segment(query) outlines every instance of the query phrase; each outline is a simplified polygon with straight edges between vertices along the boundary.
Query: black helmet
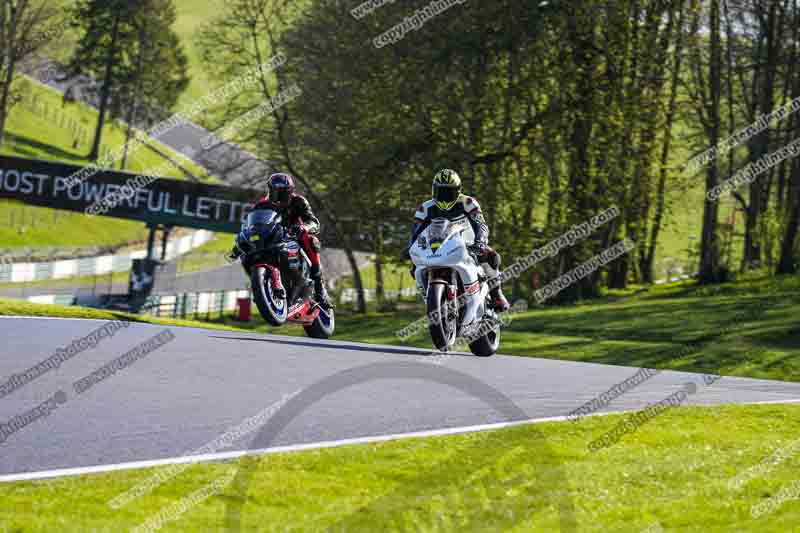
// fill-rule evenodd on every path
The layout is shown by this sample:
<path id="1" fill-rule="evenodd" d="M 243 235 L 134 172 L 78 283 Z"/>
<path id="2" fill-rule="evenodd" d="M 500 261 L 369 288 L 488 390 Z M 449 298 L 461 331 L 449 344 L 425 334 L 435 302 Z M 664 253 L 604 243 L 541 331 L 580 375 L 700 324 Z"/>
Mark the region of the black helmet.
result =
<path id="1" fill-rule="evenodd" d="M 282 173 L 277 173 L 270 176 L 268 180 L 268 197 L 270 202 L 284 208 L 288 206 L 291 198 L 295 191 L 294 179 L 290 174 Z"/>

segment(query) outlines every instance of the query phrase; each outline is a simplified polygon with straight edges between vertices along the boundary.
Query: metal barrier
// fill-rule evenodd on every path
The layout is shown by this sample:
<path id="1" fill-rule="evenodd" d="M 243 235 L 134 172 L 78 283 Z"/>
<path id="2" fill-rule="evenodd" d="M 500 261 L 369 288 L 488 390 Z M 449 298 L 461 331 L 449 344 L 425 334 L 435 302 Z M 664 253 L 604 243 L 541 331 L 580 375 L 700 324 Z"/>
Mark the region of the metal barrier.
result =
<path id="1" fill-rule="evenodd" d="M 238 298 L 251 298 L 250 292 L 246 290 L 232 291 L 199 292 L 170 295 L 157 295 L 149 297 L 142 309 L 142 313 L 157 317 L 179 318 L 184 319 L 190 318 L 196 320 L 204 318 L 209 321 L 214 317 L 223 318 L 226 311 L 235 311 Z"/>

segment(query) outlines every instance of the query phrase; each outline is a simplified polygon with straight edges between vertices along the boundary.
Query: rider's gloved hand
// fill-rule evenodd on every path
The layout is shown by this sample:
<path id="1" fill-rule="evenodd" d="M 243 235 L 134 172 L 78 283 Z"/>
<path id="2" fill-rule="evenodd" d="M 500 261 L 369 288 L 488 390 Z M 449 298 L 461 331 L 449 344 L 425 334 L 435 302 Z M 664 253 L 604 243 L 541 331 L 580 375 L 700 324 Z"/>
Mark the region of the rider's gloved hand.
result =
<path id="1" fill-rule="evenodd" d="M 489 248 L 487 244 L 481 242 L 477 242 L 469 247 L 470 252 L 471 252 L 477 256 L 480 257 L 484 255 L 488 252 Z"/>
<path id="2" fill-rule="evenodd" d="M 305 230 L 305 226 L 302 224 L 295 224 L 290 227 L 289 232 L 294 235 L 296 236 L 300 236 Z"/>
<path id="3" fill-rule="evenodd" d="M 400 259 L 404 261 L 409 259 L 411 258 L 410 253 L 410 246 L 407 246 L 402 249 L 400 256 Z"/>

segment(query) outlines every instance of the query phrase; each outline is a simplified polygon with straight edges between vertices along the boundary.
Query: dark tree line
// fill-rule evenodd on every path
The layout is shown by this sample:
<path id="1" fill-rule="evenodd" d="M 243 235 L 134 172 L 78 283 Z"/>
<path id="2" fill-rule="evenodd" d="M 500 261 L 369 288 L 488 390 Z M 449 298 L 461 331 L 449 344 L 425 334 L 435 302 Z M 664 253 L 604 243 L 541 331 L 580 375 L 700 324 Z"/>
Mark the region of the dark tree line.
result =
<path id="1" fill-rule="evenodd" d="M 357 21 L 341 1 L 234 0 L 197 36 L 209 68 L 224 80 L 281 52 L 289 59 L 286 67 L 263 75 L 260 85 L 221 110 L 214 122 L 221 126 L 296 82 L 303 90 L 302 97 L 275 111 L 270 119 L 240 133 L 238 140 L 252 145 L 277 167 L 297 174 L 349 250 L 363 233 L 378 256 L 378 289 L 383 261 L 391 261 L 405 242 L 414 208 L 428 195 L 430 178 L 438 167 L 453 167 L 465 177 L 467 192 L 480 198 L 493 232 L 492 241 L 510 262 L 614 204 L 623 211 L 619 218 L 553 260 L 535 267 L 540 280 L 557 277 L 626 237 L 637 243 L 636 250 L 560 294 L 564 301 L 596 296 L 603 286 L 621 289 L 631 282 L 653 282 L 662 234 L 683 200 L 677 193 L 699 178 L 708 192 L 742 168 L 798 137 L 800 117 L 794 115 L 690 175 L 685 162 L 799 94 L 797 0 L 614 0 L 583 2 L 472 2 L 451 8 L 395 44 L 376 49 L 374 38 L 429 2 L 415 1 L 385 7 Z M 702 282 L 723 281 L 734 268 L 747 269 L 760 262 L 779 272 L 795 271 L 800 210 L 800 160 L 791 158 L 723 201 L 702 203 L 699 277 Z M 740 208 L 746 220 L 738 268 L 721 254 L 726 237 L 719 219 L 732 208 Z M 514 286 L 517 294 L 528 294 L 535 277 L 527 275 Z"/>

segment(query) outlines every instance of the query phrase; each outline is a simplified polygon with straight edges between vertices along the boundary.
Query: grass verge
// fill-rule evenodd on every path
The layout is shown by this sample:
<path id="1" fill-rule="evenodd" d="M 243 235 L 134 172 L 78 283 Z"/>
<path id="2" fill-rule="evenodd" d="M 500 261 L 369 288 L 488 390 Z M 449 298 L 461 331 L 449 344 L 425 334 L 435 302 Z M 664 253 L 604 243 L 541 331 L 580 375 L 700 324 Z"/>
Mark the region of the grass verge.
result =
<path id="1" fill-rule="evenodd" d="M 248 462 L 253 475 L 242 511 L 242 530 L 277 531 L 312 531 L 330 530 L 363 531 L 413 530 L 418 531 L 558 531 L 559 519 L 554 503 L 572 499 L 578 531 L 640 531 L 657 525 L 667 531 L 787 531 L 800 521 L 800 507 L 788 500 L 757 519 L 750 514 L 754 506 L 768 501 L 797 479 L 795 458 L 773 465 L 738 489 L 730 487 L 730 480 L 796 440 L 800 427 L 800 406 L 767 405 L 672 409 L 605 450 L 590 454 L 586 444 L 618 423 L 620 416 L 588 418 L 575 423 L 552 423 L 458 436 L 412 440 L 267 456 L 260 463 Z M 192 466 L 151 493 L 114 512 L 106 502 L 156 473 L 158 469 L 111 473 L 49 481 L 0 484 L 0 524 L 5 530 L 27 532 L 50 531 L 121 531 L 144 524 L 162 510 L 175 518 L 162 531 L 224 531 L 226 506 L 236 498 L 232 485 L 176 516 L 168 512 L 195 491 L 227 475 L 241 463 L 220 463 Z"/>
<path id="2" fill-rule="evenodd" d="M 96 309 L 74 306 L 68 306 L 45 304 L 36 304 L 21 300 L 0 298 L 0 316 L 51 317 L 102 320 L 125 320 L 140 323 L 176 326 L 177 327 L 189 327 L 241 331 L 238 329 L 224 324 L 175 319 L 158 318 L 121 312 Z"/>

